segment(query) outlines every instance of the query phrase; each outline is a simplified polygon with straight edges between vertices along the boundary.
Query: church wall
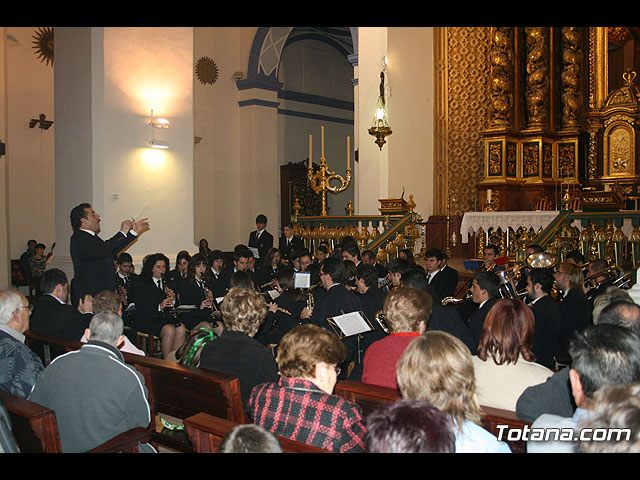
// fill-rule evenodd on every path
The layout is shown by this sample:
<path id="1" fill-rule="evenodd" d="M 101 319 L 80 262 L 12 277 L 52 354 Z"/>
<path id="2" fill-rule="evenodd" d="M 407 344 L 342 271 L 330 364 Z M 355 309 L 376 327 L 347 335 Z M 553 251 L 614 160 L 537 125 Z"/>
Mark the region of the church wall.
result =
<path id="1" fill-rule="evenodd" d="M 6 145 L 6 154 L 2 159 L 7 166 L 3 192 L 7 207 L 7 245 L 10 258 L 16 259 L 25 251 L 27 241 L 32 238 L 46 244 L 48 251 L 55 240 L 54 215 L 55 198 L 53 174 L 54 140 L 55 124 L 47 130 L 29 127 L 29 120 L 44 113 L 47 120 L 54 120 L 53 85 L 53 69 L 51 63 L 47 65 L 38 56 L 32 45 L 36 27 L 4 27 L 1 43 L 5 60 L 3 64 L 3 85 L 0 89 L 3 93 L 2 128 L 0 138 Z M 12 40 L 7 40 L 7 35 L 11 35 Z"/>

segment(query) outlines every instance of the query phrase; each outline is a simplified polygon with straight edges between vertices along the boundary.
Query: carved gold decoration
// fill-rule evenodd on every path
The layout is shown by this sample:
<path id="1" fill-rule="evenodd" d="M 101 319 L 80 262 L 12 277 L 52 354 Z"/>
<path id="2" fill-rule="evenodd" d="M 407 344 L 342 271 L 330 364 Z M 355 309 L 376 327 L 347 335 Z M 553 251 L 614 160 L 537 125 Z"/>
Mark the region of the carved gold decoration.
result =
<path id="1" fill-rule="evenodd" d="M 512 125 L 513 121 L 513 93 L 512 80 L 513 64 L 514 60 L 511 46 L 513 30 L 509 27 L 492 27 L 491 42 L 489 53 L 490 75 L 490 126 L 494 126 L 507 127 Z"/>
<path id="2" fill-rule="evenodd" d="M 579 125 L 581 118 L 583 100 L 582 98 L 581 77 L 583 61 L 583 56 L 581 36 L 581 30 L 575 27 L 562 27 L 562 62 L 563 66 L 561 75 L 562 89 L 562 123 L 563 127 L 575 127 Z"/>
<path id="3" fill-rule="evenodd" d="M 527 125 L 531 127 L 540 127 L 547 124 L 549 79 L 548 68 L 548 55 L 546 47 L 547 39 L 547 31 L 545 27 L 525 27 L 526 41 L 526 63 L 525 96 L 528 120 Z"/>

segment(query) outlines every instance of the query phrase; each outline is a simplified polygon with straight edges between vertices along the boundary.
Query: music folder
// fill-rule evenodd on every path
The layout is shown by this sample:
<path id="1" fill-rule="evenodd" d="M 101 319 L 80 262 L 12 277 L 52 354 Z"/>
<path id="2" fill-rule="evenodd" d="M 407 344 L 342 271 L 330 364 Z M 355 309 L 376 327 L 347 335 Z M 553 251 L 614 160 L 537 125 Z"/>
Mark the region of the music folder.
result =
<path id="1" fill-rule="evenodd" d="M 302 288 L 300 289 L 310 288 L 311 284 L 311 272 L 295 272 L 293 280 L 294 280 L 294 288 Z"/>
<path id="2" fill-rule="evenodd" d="M 362 311 L 357 311 L 333 317 L 327 318 L 329 324 L 340 339 L 374 330 L 374 328 Z"/>

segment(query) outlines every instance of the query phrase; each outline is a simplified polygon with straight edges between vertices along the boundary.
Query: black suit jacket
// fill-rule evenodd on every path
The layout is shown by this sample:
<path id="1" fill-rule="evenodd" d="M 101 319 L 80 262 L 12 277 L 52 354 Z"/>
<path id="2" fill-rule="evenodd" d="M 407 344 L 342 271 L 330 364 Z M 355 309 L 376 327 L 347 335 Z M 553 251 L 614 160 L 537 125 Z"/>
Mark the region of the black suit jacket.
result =
<path id="1" fill-rule="evenodd" d="M 257 248 L 259 255 L 260 259 L 259 263 L 262 264 L 269 250 L 274 246 L 274 238 L 265 228 L 258 239 L 257 234 L 257 230 L 250 232 L 248 247 Z"/>
<path id="2" fill-rule="evenodd" d="M 568 357 L 568 350 L 569 344 L 575 332 L 582 330 L 592 324 L 592 307 L 583 291 L 576 289 L 571 289 L 561 300 L 559 304 L 561 316 L 561 322 L 559 332 L 559 337 L 558 348 L 556 355 L 563 358 Z"/>
<path id="3" fill-rule="evenodd" d="M 30 321 L 30 330 L 44 334 L 79 341 L 88 327 L 93 315 L 89 313 L 83 314 L 69 304 L 62 304 L 55 298 L 48 294 L 43 294 L 36 302 Z"/>
<path id="4" fill-rule="evenodd" d="M 432 314 L 427 325 L 427 331 L 435 330 L 447 332 L 460 340 L 468 347 L 471 352 L 477 352 L 478 343 L 474 341 L 470 330 L 454 306 L 443 306 L 435 303 L 432 308 Z"/>
<path id="5" fill-rule="evenodd" d="M 82 230 L 75 230 L 71 237 L 70 244 L 70 252 L 72 259 L 74 271 L 73 286 L 71 294 L 73 306 L 77 303 L 77 299 L 87 294 L 93 295 L 103 290 L 115 290 L 114 276 L 116 271 L 114 259 L 117 254 L 138 237 L 129 232 L 126 236 L 121 231 L 108 240 L 102 240 L 98 235 L 94 235 Z"/>
<path id="6" fill-rule="evenodd" d="M 471 335 L 472 347 L 474 348 L 470 348 L 472 355 L 476 355 L 481 334 L 483 330 L 485 318 L 491 308 L 498 299 L 494 297 L 490 297 L 479 309 L 474 312 L 469 321 L 469 327 Z"/>
<path id="7" fill-rule="evenodd" d="M 458 282 L 459 276 L 458 271 L 447 265 L 446 264 L 445 268 L 438 272 L 431 281 L 430 284 L 436 291 L 440 299 L 448 297 L 454 296 Z"/>
<path id="8" fill-rule="evenodd" d="M 293 236 L 288 244 L 285 237 L 280 237 L 278 249 L 280 254 L 281 260 L 285 260 L 290 261 L 290 257 L 292 252 L 299 251 L 304 249 L 304 243 L 302 239 L 298 237 Z M 291 268 L 294 266 L 290 264 Z"/>
<path id="9" fill-rule="evenodd" d="M 532 351 L 536 357 L 536 362 L 551 369 L 556 369 L 554 356 L 558 347 L 560 327 L 561 323 L 561 314 L 559 306 L 550 295 L 545 295 L 530 306 L 535 316 L 535 327 Z"/>

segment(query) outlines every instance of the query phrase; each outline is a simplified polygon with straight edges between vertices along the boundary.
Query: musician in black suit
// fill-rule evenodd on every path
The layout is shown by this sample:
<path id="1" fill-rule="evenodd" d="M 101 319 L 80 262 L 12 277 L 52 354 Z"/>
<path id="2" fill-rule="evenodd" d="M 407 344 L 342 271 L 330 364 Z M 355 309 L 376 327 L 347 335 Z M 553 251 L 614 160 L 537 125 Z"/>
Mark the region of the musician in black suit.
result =
<path id="1" fill-rule="evenodd" d="M 259 257 L 258 265 L 261 266 L 265 264 L 264 262 L 268 252 L 272 247 L 273 249 L 274 240 L 273 236 L 266 230 L 267 222 L 267 217 L 262 214 L 257 216 L 255 221 L 256 225 L 256 230 L 250 232 L 248 247 L 257 249 Z"/>
<path id="2" fill-rule="evenodd" d="M 569 262 L 563 262 L 558 264 L 554 278 L 559 289 L 564 292 L 559 304 L 561 316 L 561 323 L 560 327 L 558 348 L 556 354 L 556 358 L 560 364 L 568 364 L 570 361 L 568 352 L 569 344 L 575 332 L 580 331 L 592 324 L 592 308 L 583 290 L 584 278 L 581 269 L 573 263 Z"/>
<path id="3" fill-rule="evenodd" d="M 224 270 L 224 265 L 225 257 L 222 251 L 217 249 L 212 251 L 208 258 L 210 267 L 209 282 L 211 291 L 216 299 L 224 296 L 226 292 L 226 288 L 223 283 L 222 273 Z"/>
<path id="4" fill-rule="evenodd" d="M 223 296 L 231 287 L 231 278 L 234 273 L 238 271 L 244 271 L 249 275 L 254 286 L 256 285 L 256 279 L 253 273 L 248 271 L 249 261 L 254 255 L 246 248 L 236 248 L 234 252 L 233 266 L 231 266 L 222 271 L 220 278 L 220 288 L 224 288 Z"/>
<path id="5" fill-rule="evenodd" d="M 183 344 L 186 339 L 186 329 L 179 319 L 173 316 L 171 311 L 176 305 L 175 286 L 168 285 L 164 277 L 165 273 L 169 270 L 169 259 L 160 252 L 147 257 L 134 291 L 134 301 L 136 309 L 134 316 L 134 329 L 160 337 L 163 357 L 167 358 L 168 354 Z"/>
<path id="6" fill-rule="evenodd" d="M 282 263 L 293 268 L 290 258 L 293 251 L 299 251 L 304 249 L 304 243 L 302 239 L 293 235 L 293 225 L 290 221 L 282 227 L 283 235 L 279 240 L 278 250 L 279 250 Z"/>
<path id="7" fill-rule="evenodd" d="M 143 230 L 147 229 L 149 225 L 146 218 L 137 221 L 125 220 L 121 223 L 121 230 L 108 240 L 102 240 L 98 235 L 100 228 L 100 217 L 88 203 L 84 203 L 72 208 L 70 215 L 71 225 L 74 231 L 70 241 L 70 252 L 73 264 L 74 272 L 71 295 L 72 304 L 76 305 L 77 300 L 87 294 L 92 295 L 103 290 L 115 290 L 114 280 L 115 268 L 114 259 L 118 253 L 133 242 Z"/>
<path id="8" fill-rule="evenodd" d="M 431 317 L 428 319 L 426 331 L 437 330 L 446 332 L 454 336 L 459 339 L 472 351 L 478 347 L 474 343 L 470 330 L 456 309 L 452 305 L 445 306 L 435 300 L 437 294 L 431 285 L 427 284 L 426 277 L 420 269 L 416 268 L 412 268 L 403 275 L 402 282 L 402 286 L 414 288 L 422 290 L 431 296 L 433 300 L 431 312 Z"/>
<path id="9" fill-rule="evenodd" d="M 175 284 L 175 288 L 178 304 L 182 306 L 190 305 L 195 307 L 193 311 L 185 312 L 180 315 L 180 321 L 190 330 L 198 327 L 202 327 L 212 329 L 217 322 L 213 312 L 219 312 L 219 306 L 213 296 L 210 286 L 210 268 L 207 259 L 203 254 L 197 253 L 190 258 L 187 268 L 186 276 L 177 280 Z"/>
<path id="10" fill-rule="evenodd" d="M 445 298 L 454 296 L 458 282 L 459 276 L 458 271 L 447 265 L 447 258 L 445 253 L 438 249 L 433 248 L 426 251 L 426 278 L 428 283 L 434 288 L 438 295 L 439 301 Z"/>
<path id="11" fill-rule="evenodd" d="M 495 273 L 488 271 L 481 271 L 474 274 L 471 285 L 472 299 L 474 303 L 480 306 L 471 316 L 469 322 L 469 327 L 472 338 L 472 345 L 471 354 L 476 355 L 480 337 L 484 326 L 484 322 L 489 311 L 493 305 L 497 300 L 499 293 L 500 280 Z"/>
<path id="12" fill-rule="evenodd" d="M 607 259 L 597 259 L 589 263 L 587 275 L 589 279 L 589 285 L 586 286 L 586 294 L 592 307 L 593 307 L 596 298 L 607 290 L 609 286 L 613 285 L 612 281 L 607 279 L 607 275 L 605 273 L 609 266 Z"/>
<path id="13" fill-rule="evenodd" d="M 544 268 L 532 268 L 527 278 L 527 292 L 531 301 L 529 305 L 534 313 L 535 321 L 535 326 L 532 350 L 536 357 L 536 362 L 551 369 L 556 370 L 555 355 L 558 347 L 560 327 L 562 321 L 560 308 L 550 294 L 554 281 L 553 276 L 549 270 Z"/>
<path id="14" fill-rule="evenodd" d="M 267 291 L 273 289 L 273 285 L 269 283 L 273 282 L 279 270 L 280 264 L 280 254 L 277 248 L 271 248 L 265 257 L 263 265 L 257 269 L 256 284 L 259 289 L 263 291 Z"/>
<path id="15" fill-rule="evenodd" d="M 77 309 L 66 303 L 68 296 L 69 285 L 66 274 L 61 270 L 53 268 L 45 271 L 41 279 L 42 294 L 36 302 L 30 321 L 30 330 L 44 334 L 80 341 L 93 316 L 91 299 L 90 295 L 80 301 Z"/>
<path id="16" fill-rule="evenodd" d="M 344 285 L 346 270 L 344 263 L 339 258 L 329 257 L 321 264 L 320 279 L 326 294 L 319 298 L 311 313 L 307 307 L 303 309 L 300 316 L 303 321 L 317 325 L 330 331 L 334 331 L 327 319 L 344 314 L 362 310 L 362 305 L 358 296 Z M 347 357 L 341 368 L 341 378 L 346 378 L 347 367 L 351 361 L 355 361 L 357 357 L 357 339 L 353 335 L 342 340 L 347 348 Z"/>

